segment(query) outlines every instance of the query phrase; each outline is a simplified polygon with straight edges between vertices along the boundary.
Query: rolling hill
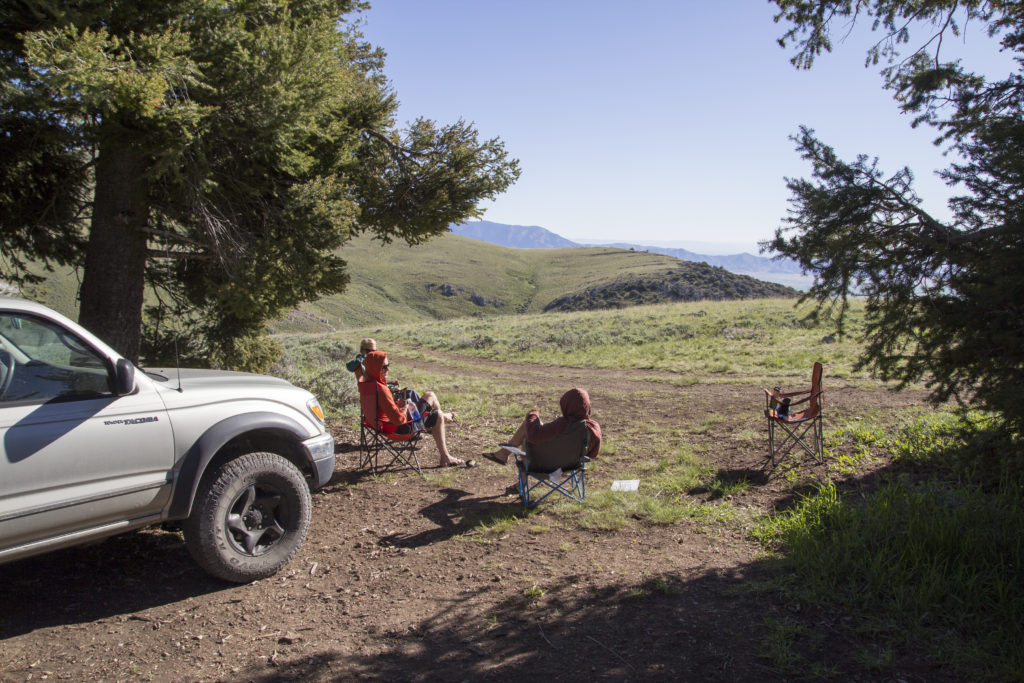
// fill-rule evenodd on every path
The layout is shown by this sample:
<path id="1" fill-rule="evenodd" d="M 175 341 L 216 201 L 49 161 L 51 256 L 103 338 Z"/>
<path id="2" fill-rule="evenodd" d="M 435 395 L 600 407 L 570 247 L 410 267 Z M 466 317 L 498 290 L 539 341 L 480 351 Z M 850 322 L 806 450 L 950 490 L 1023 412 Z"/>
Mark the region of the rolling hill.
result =
<path id="1" fill-rule="evenodd" d="M 715 300 L 795 296 L 799 293 L 787 287 L 741 275 L 705 263 L 691 262 L 652 252 L 606 247 L 514 249 L 448 233 L 416 248 L 402 242 L 385 245 L 364 236 L 347 244 L 338 252 L 347 262 L 351 280 L 346 292 L 303 304 L 268 326 L 272 332 L 328 332 L 346 328 L 480 316 L 615 308 L 672 301 Z M 47 272 L 40 270 L 46 281 L 26 288 L 25 296 L 49 305 L 72 318 L 77 317 L 76 295 L 80 279 L 72 268 Z"/>
<path id="2" fill-rule="evenodd" d="M 385 245 L 362 236 L 341 249 L 340 254 L 348 262 L 351 281 L 346 292 L 304 304 L 272 325 L 275 332 L 326 331 L 351 327 L 473 316 L 488 316 L 550 311 L 616 308 L 640 304 L 707 299 L 715 300 L 797 296 L 795 289 L 731 273 L 721 268 L 648 252 L 604 247 L 581 247 L 557 249 L 513 249 L 451 234 L 414 248 L 401 243 Z"/>

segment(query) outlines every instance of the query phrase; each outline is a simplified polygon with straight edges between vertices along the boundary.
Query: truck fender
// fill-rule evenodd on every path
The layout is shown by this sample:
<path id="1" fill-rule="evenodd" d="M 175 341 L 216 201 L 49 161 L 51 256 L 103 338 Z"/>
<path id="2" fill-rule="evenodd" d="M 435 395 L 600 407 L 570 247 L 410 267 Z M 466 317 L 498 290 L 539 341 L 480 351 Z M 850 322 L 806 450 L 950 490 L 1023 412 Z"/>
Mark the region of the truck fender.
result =
<path id="1" fill-rule="evenodd" d="M 182 519 L 188 516 L 201 479 L 211 461 L 224 445 L 240 435 L 256 431 L 270 431 L 292 439 L 297 443 L 309 436 L 296 421 L 272 412 L 255 412 L 229 417 L 210 427 L 192 446 L 186 453 L 178 470 L 168 515 L 168 519 Z"/>

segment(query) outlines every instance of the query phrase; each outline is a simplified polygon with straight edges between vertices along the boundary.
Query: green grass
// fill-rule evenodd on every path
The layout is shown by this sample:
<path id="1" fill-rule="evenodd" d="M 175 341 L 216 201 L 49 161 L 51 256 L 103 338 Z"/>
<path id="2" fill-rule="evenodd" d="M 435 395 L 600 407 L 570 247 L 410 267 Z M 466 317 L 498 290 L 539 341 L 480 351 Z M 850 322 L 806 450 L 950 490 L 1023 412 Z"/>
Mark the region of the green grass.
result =
<path id="1" fill-rule="evenodd" d="M 907 424 L 894 435 L 890 445 L 895 462 L 941 470 L 946 477 L 967 482 L 977 482 L 988 489 L 1005 482 L 1024 482 L 1024 442 L 1019 435 L 1007 433 L 998 419 L 992 415 L 979 412 L 971 412 L 960 418 L 941 414 L 928 416 Z"/>
<path id="2" fill-rule="evenodd" d="M 810 325 L 803 320 L 810 309 L 785 298 L 744 301 L 669 303 L 620 310 L 520 315 L 499 319 L 483 317 L 358 328 L 344 333 L 349 340 L 372 335 L 388 349 L 405 353 L 453 353 L 482 359 L 566 367 L 588 367 L 650 371 L 647 379 L 691 385 L 698 382 L 758 381 L 767 385 L 790 381 L 807 382 L 813 361 L 825 363 L 827 376 L 877 386 L 866 370 L 854 370 L 854 361 L 862 346 L 852 336 L 828 345 L 820 341 L 834 330 L 827 324 Z M 863 304 L 855 301 L 847 324 L 852 334 L 860 330 L 863 323 Z M 743 328 L 753 336 L 734 335 L 731 330 Z"/>
<path id="3" fill-rule="evenodd" d="M 501 386 L 457 372 L 441 375 L 423 374 L 402 366 L 402 358 L 459 355 L 463 364 L 473 364 L 473 359 L 554 366 L 642 370 L 642 380 L 675 383 L 757 382 L 763 385 L 805 383 L 814 360 L 821 360 L 826 366 L 826 379 L 840 376 L 863 387 L 880 386 L 866 371 L 852 369 L 861 346 L 851 339 L 823 345 L 820 340 L 832 330 L 827 325 L 809 326 L 803 319 L 807 310 L 795 308 L 792 300 L 766 300 L 664 304 L 624 310 L 511 316 L 502 319 L 472 318 L 369 327 L 341 333 L 278 335 L 286 354 L 271 372 L 314 391 L 330 416 L 350 419 L 357 413 L 358 397 L 344 363 L 354 355 L 360 338 L 371 335 L 394 356 L 395 377 L 405 385 L 430 388 L 438 393 L 443 403 L 470 418 L 481 416 L 493 395 L 515 396 L 521 387 Z M 525 397 L 496 405 L 498 417 L 516 418 L 533 405 Z M 752 329 L 768 340 L 763 345 L 737 334 L 723 335 L 723 329 Z M 849 323 L 851 331 L 860 328 L 864 308 L 855 301 Z M 727 416 L 707 414 L 702 430 L 711 433 Z M 486 345 L 466 345 L 460 340 L 479 336 L 492 340 Z M 566 330 L 587 330 L 572 339 Z"/>
<path id="4" fill-rule="evenodd" d="M 993 441 L 991 417 L 979 416 L 966 423 L 947 416 L 942 419 L 924 419 L 899 427 L 887 438 L 871 433 L 872 442 L 883 441 L 906 470 L 886 478 L 872 491 L 846 494 L 828 481 L 793 508 L 762 520 L 753 536 L 778 553 L 780 590 L 800 600 L 842 609 L 887 638 L 921 647 L 934 662 L 985 672 L 985 677 L 1020 678 L 1024 673 L 1024 586 L 1019 578 L 1024 561 L 1024 501 L 1019 480 L 990 485 L 996 477 L 979 471 L 979 464 L 964 457 L 984 432 Z"/>

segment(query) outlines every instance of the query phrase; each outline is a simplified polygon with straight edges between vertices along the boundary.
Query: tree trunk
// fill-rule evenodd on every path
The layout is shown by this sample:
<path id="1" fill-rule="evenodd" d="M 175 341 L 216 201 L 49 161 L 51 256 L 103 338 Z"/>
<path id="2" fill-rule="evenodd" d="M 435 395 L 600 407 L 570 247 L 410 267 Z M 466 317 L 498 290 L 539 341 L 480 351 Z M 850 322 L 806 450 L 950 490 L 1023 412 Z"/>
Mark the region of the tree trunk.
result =
<path id="1" fill-rule="evenodd" d="M 101 144 L 96 166 L 96 178 L 93 215 L 85 259 L 84 272 L 80 293 L 79 323 L 102 339 L 129 360 L 137 361 L 140 349 L 147 237 L 142 228 L 146 225 L 148 209 L 146 180 L 147 156 L 128 142 L 118 139 L 124 133 L 109 130 Z"/>

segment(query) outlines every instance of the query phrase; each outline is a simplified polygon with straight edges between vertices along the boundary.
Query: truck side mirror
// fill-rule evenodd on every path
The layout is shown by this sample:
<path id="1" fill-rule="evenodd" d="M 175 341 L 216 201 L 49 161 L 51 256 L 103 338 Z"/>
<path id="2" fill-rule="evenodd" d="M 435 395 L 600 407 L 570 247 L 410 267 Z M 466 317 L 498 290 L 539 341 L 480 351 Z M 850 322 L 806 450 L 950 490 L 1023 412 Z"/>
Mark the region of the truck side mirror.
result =
<path id="1" fill-rule="evenodd" d="M 135 389 L 135 367 L 131 362 L 123 358 L 117 360 L 115 367 L 115 394 L 121 396 L 131 394 Z"/>

